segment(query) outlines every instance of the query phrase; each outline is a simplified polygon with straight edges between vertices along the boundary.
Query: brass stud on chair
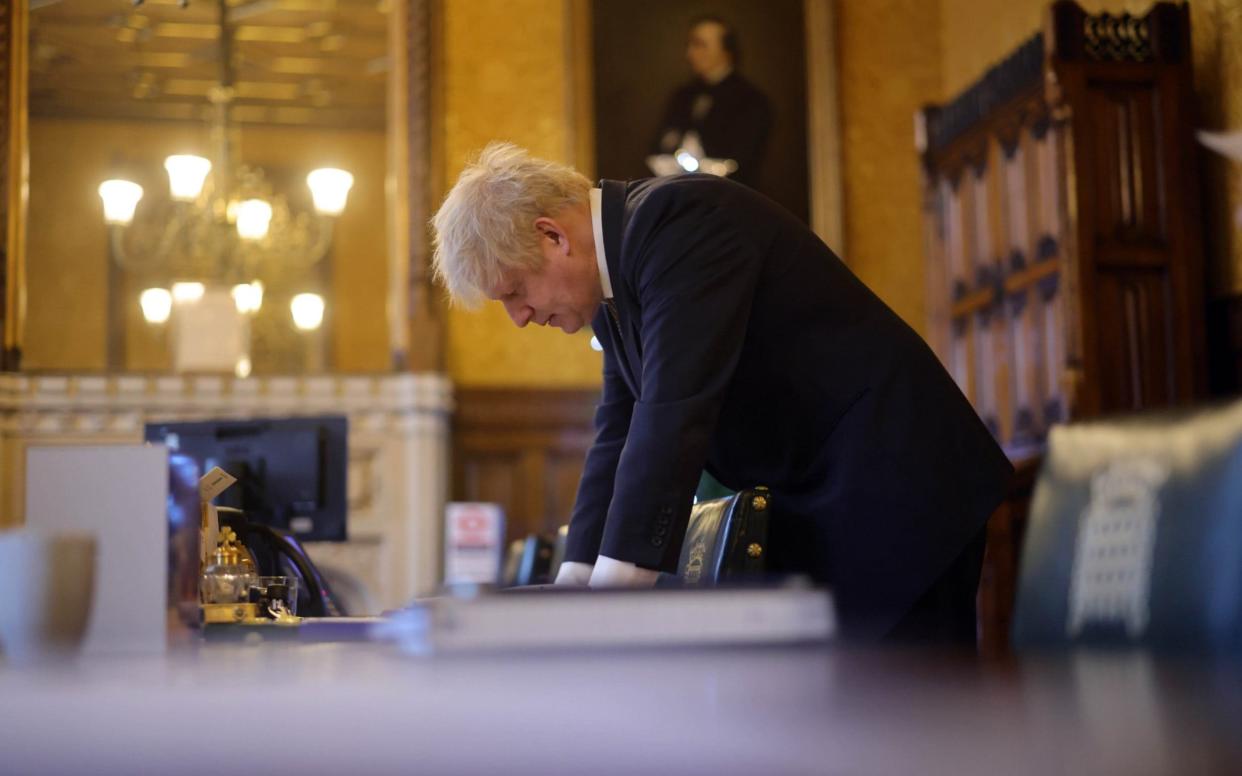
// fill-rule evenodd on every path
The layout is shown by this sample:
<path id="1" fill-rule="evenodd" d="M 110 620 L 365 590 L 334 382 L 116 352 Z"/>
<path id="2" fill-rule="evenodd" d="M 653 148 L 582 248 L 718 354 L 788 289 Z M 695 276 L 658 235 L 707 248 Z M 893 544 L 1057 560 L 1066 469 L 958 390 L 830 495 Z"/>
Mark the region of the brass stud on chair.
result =
<path id="1" fill-rule="evenodd" d="M 753 510 L 760 511 L 766 509 L 767 505 L 767 497 L 760 495 L 753 496 L 752 504 Z"/>
<path id="2" fill-rule="evenodd" d="M 750 543 L 747 548 L 747 555 L 751 558 L 759 558 L 762 554 L 763 550 L 761 545 L 758 543 Z"/>

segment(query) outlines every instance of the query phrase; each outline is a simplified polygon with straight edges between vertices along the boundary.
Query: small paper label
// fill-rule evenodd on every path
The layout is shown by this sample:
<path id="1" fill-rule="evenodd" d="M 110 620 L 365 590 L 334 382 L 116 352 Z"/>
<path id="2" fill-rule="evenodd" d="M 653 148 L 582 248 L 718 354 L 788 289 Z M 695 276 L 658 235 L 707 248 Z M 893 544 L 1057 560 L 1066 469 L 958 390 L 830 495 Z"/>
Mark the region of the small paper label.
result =
<path id="1" fill-rule="evenodd" d="M 199 485 L 200 497 L 201 501 L 210 501 L 236 482 L 235 478 L 218 466 L 213 468 L 200 478 Z"/>
<path id="2" fill-rule="evenodd" d="M 446 505 L 445 547 L 445 584 L 473 583 L 478 584 L 496 584 L 499 576 L 504 533 L 504 518 L 502 509 L 498 504 L 454 502 Z"/>

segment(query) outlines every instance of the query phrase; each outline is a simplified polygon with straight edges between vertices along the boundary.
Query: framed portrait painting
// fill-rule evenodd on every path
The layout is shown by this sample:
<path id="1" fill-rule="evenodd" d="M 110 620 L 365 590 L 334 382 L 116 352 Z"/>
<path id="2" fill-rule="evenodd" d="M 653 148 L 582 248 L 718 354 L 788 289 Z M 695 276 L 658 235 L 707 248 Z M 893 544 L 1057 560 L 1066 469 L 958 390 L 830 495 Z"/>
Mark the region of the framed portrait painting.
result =
<path id="1" fill-rule="evenodd" d="M 806 34 L 803 0 L 770 0 L 762 4 L 737 0 L 691 0 L 673 3 L 659 0 L 596 0 L 591 5 L 595 147 L 596 170 L 601 178 L 629 179 L 687 172 L 722 174 L 765 193 L 803 220 L 809 217 Z"/>

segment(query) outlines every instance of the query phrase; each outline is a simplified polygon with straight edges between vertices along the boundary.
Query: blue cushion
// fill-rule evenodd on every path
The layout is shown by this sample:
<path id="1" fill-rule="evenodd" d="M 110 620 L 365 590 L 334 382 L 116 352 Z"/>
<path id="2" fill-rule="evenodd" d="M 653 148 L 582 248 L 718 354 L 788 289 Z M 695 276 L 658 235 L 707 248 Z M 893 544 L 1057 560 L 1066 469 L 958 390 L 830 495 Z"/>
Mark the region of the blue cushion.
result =
<path id="1" fill-rule="evenodd" d="M 1155 649 L 1242 652 L 1242 401 L 1231 405 L 1186 413 L 1057 427 L 1051 432 L 1045 461 L 1033 496 L 1022 562 L 1013 637 L 1016 648 L 1078 644 L 1147 646 Z"/>

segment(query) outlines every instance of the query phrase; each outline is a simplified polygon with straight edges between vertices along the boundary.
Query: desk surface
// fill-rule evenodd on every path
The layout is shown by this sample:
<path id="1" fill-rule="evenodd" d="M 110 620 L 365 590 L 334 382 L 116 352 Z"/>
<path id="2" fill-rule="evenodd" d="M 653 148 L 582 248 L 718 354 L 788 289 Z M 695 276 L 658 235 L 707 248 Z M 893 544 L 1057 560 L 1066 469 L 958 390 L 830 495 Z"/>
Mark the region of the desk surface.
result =
<path id="1" fill-rule="evenodd" d="M 869 774 L 1242 773 L 1242 664 L 1156 661 L 1135 655 L 1091 654 L 1002 665 L 978 664 L 921 652 L 854 652 L 824 648 L 571 654 L 515 657 L 407 658 L 385 644 L 210 644 L 156 658 L 95 659 L 28 670 L 0 664 L 0 770 L 12 773 L 220 773 L 241 768 L 276 773 L 488 772 L 493 773 L 865 773 Z"/>

